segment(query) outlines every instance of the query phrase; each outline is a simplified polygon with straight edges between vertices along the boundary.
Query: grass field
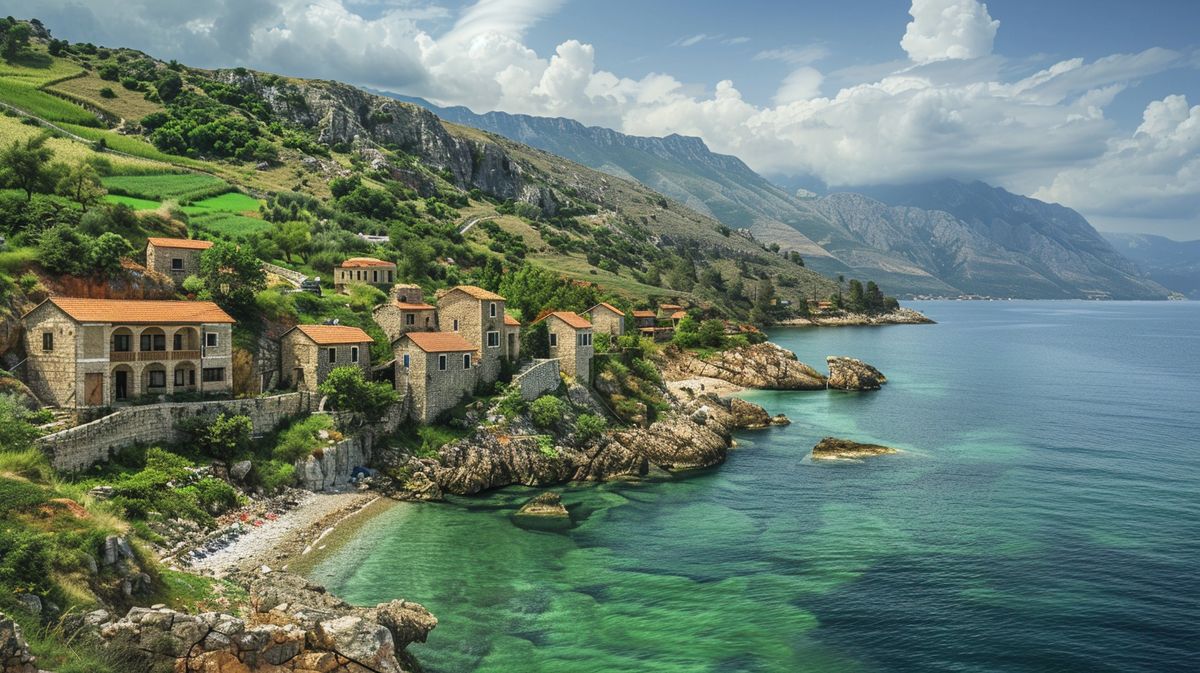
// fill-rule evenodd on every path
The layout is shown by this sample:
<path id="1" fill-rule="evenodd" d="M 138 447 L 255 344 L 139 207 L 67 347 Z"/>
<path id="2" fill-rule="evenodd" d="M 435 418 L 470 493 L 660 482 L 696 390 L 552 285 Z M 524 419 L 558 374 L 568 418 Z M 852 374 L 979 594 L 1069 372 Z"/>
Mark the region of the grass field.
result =
<path id="1" fill-rule="evenodd" d="M 183 209 L 190 215 L 207 213 L 215 211 L 236 213 L 257 212 L 261 202 L 240 192 L 231 192 L 225 194 L 197 201 Z"/>
<path id="2" fill-rule="evenodd" d="M 234 213 L 214 211 L 208 211 L 204 213 L 191 216 L 191 226 L 219 235 L 235 238 L 239 236 L 260 232 L 270 228 L 270 223 L 254 218 L 247 217 Z"/>
<path id="3" fill-rule="evenodd" d="M 50 121 L 75 124 L 83 126 L 98 126 L 100 122 L 95 116 L 78 106 L 16 80 L 0 78 L 0 100 L 21 110 Z"/>
<path id="4" fill-rule="evenodd" d="M 115 82 L 102 80 L 95 73 L 89 73 L 84 76 L 74 78 L 59 82 L 49 87 L 49 91 L 58 91 L 84 101 L 115 117 L 133 121 L 138 121 L 150 113 L 164 109 L 161 104 L 147 101 L 142 92 L 127 90 Z M 106 98 L 100 95 L 100 91 L 105 88 L 111 89 L 116 96 L 113 98 Z"/>
<path id="5" fill-rule="evenodd" d="M 111 176 L 103 179 L 104 186 L 113 194 L 157 201 L 171 199 L 183 202 L 210 197 L 234 189 L 229 184 L 218 178 L 205 174 L 186 174 L 128 175 Z M 257 209 L 257 201 L 253 207 Z"/>
<path id="6" fill-rule="evenodd" d="M 105 200 L 111 203 L 115 203 L 127 205 L 136 210 L 156 210 L 160 207 L 161 203 L 157 201 L 127 196 L 112 194 L 105 196 Z"/>
<path id="7" fill-rule="evenodd" d="M 161 163 L 106 154 L 98 154 L 89 145 L 66 138 L 51 138 L 46 145 L 54 152 L 54 160 L 70 163 L 75 163 L 91 157 L 100 156 L 104 157 L 112 163 L 115 169 L 125 173 L 143 173 L 153 171 L 161 171 L 168 167 Z M 17 118 L 0 115 L 0 145 L 8 145 L 15 141 L 23 141 L 46 132 L 43 128 L 24 124 Z"/>
<path id="8" fill-rule="evenodd" d="M 81 67 L 65 59 L 51 57 L 43 50 L 32 50 L 17 57 L 12 61 L 0 61 L 0 79 L 14 81 L 33 87 L 43 86 L 48 83 L 84 72 Z"/>

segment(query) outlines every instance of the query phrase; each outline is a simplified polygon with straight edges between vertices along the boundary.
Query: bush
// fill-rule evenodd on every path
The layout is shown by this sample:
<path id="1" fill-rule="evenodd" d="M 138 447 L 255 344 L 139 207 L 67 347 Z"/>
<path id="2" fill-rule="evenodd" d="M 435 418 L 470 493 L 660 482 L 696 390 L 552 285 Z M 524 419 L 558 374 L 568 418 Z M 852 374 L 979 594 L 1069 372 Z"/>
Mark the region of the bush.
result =
<path id="1" fill-rule="evenodd" d="M 318 388 L 320 393 L 327 396 L 334 409 L 361 414 L 372 420 L 378 420 L 390 405 L 398 401 L 398 394 L 392 386 L 383 382 L 378 383 L 366 381 L 362 369 L 356 366 L 334 368 Z"/>
<path id="2" fill-rule="evenodd" d="M 530 406 L 531 418 L 535 426 L 544 429 L 552 428 L 567 414 L 567 405 L 563 400 L 551 395 L 543 395 L 534 401 Z"/>
<path id="3" fill-rule="evenodd" d="M 577 440 L 581 442 L 588 442 L 601 436 L 607 428 L 607 421 L 602 417 L 591 414 L 581 414 L 576 421 L 575 435 Z"/>
<path id="4" fill-rule="evenodd" d="M 179 423 L 179 429 L 190 435 L 197 448 L 206 455 L 228 461 L 249 449 L 253 426 L 251 419 L 244 415 L 227 416 L 222 413 L 214 418 L 199 417 L 188 419 Z"/>
<path id="5" fill-rule="evenodd" d="M 0 449 L 6 453 L 22 451 L 31 447 L 33 441 L 41 434 L 33 424 L 34 418 L 33 413 L 24 405 L 18 396 L 11 394 L 0 394 Z"/>
<path id="6" fill-rule="evenodd" d="M 117 95 L 111 87 L 104 87 L 99 90 L 99 95 L 103 98 L 108 99 L 112 99 L 117 97 Z"/>
<path id="7" fill-rule="evenodd" d="M 336 441 L 342 437 L 333 430 L 333 421 L 330 416 L 323 414 L 315 414 L 293 423 L 288 428 L 281 432 L 275 446 L 272 451 L 272 456 L 275 460 L 290 464 L 306 458 L 316 449 L 324 445 L 328 441 L 318 438 L 321 431 L 329 432 L 329 438 Z"/>
<path id="8" fill-rule="evenodd" d="M 295 473 L 294 464 L 275 459 L 256 463 L 255 468 L 259 485 L 268 493 L 274 492 L 285 486 L 289 486 L 295 483 Z"/>

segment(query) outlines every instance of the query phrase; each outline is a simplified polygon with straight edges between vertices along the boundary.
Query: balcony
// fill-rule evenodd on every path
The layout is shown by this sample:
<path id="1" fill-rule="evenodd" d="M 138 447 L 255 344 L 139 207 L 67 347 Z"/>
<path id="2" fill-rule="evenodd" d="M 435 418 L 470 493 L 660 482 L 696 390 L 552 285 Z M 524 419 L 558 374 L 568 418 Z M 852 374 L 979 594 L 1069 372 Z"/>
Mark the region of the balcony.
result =
<path id="1" fill-rule="evenodd" d="M 196 360 L 201 359 L 201 350 L 177 350 L 175 351 L 112 351 L 109 358 L 111 362 L 132 362 Z"/>

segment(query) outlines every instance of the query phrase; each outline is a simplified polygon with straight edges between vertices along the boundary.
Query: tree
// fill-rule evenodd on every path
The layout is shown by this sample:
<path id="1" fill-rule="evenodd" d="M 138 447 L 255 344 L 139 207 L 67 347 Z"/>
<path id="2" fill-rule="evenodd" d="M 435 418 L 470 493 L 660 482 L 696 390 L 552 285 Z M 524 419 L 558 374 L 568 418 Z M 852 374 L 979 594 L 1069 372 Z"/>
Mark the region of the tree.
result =
<path id="1" fill-rule="evenodd" d="M 857 312 L 861 312 L 865 311 L 867 307 L 865 301 L 864 289 L 862 283 L 856 279 L 851 279 L 849 283 L 848 297 L 846 303 L 849 310 Z"/>
<path id="2" fill-rule="evenodd" d="M 358 367 L 347 366 L 334 368 L 318 387 L 318 391 L 326 397 L 334 409 L 360 414 L 371 420 L 379 420 L 390 405 L 398 401 L 399 395 L 392 386 L 383 382 L 370 382 L 365 379 L 362 369 Z"/>
<path id="3" fill-rule="evenodd" d="M 542 429 L 548 429 L 553 427 L 567 414 L 567 404 L 554 395 L 544 395 L 534 400 L 530 407 L 530 414 L 533 424 Z"/>
<path id="4" fill-rule="evenodd" d="M 331 193 L 334 198 L 340 198 L 349 194 L 361 185 L 361 177 L 356 174 L 350 176 L 335 178 L 329 182 Z"/>
<path id="5" fill-rule="evenodd" d="M 54 273 L 76 275 L 81 275 L 87 272 L 89 264 L 90 248 L 88 239 L 73 227 L 66 225 L 56 225 L 44 231 L 38 241 L 38 259 L 44 268 Z"/>
<path id="6" fill-rule="evenodd" d="M 107 191 L 103 186 L 98 173 L 94 167 L 86 163 L 80 162 L 67 170 L 59 180 L 57 186 L 57 193 L 79 203 L 84 213 L 91 206 L 100 202 Z"/>
<path id="7" fill-rule="evenodd" d="M 119 234 L 110 231 L 103 233 L 91 243 L 89 257 L 92 269 L 98 273 L 103 273 L 110 276 L 114 275 L 120 271 L 122 259 L 127 257 L 134 251 L 129 241 Z"/>
<path id="8" fill-rule="evenodd" d="M 266 278 L 260 262 L 249 250 L 228 242 L 218 242 L 201 254 L 200 261 L 200 276 L 214 301 L 231 312 L 242 313 L 253 307 L 255 294 L 266 288 Z"/>
<path id="9" fill-rule="evenodd" d="M 33 31 L 28 24 L 18 23 L 8 28 L 0 42 L 0 54 L 5 59 L 10 61 L 20 54 L 28 44 Z"/>
<path id="10" fill-rule="evenodd" d="M 543 320 L 527 328 L 522 328 L 520 334 L 520 351 L 523 356 L 534 358 L 545 358 L 549 356 L 549 335 L 547 326 Z"/>
<path id="11" fill-rule="evenodd" d="M 0 153 L 0 176 L 5 184 L 10 185 L 22 190 L 26 193 L 26 201 L 30 201 L 35 192 L 48 192 L 53 184 L 53 173 L 48 167 L 53 152 L 45 145 L 50 135 L 42 134 L 23 142 L 15 141 Z"/>
<path id="12" fill-rule="evenodd" d="M 190 436 L 195 444 L 204 454 L 227 461 L 246 451 L 250 445 L 253 429 L 252 419 L 244 415 L 228 415 L 221 413 L 214 418 L 194 417 L 179 423 L 179 429 Z"/>
<path id="13" fill-rule="evenodd" d="M 724 324 L 721 320 L 715 319 L 710 319 L 701 323 L 698 330 L 698 337 L 700 344 L 707 347 L 716 348 L 724 344 Z"/>
<path id="14" fill-rule="evenodd" d="M 279 248 L 288 262 L 292 262 L 292 254 L 298 255 L 303 259 L 308 253 L 312 238 L 309 224 L 301 221 L 277 222 L 272 228 L 269 235 L 271 239 Z"/>
<path id="15" fill-rule="evenodd" d="M 767 322 L 774 308 L 775 290 L 773 283 L 769 277 L 760 279 L 756 286 L 753 306 L 751 312 L 751 319 L 756 323 L 761 324 Z"/>
<path id="16" fill-rule="evenodd" d="M 868 281 L 866 286 L 864 299 L 867 309 L 873 312 L 881 311 L 885 309 L 885 299 L 878 285 L 873 281 Z"/>
<path id="17" fill-rule="evenodd" d="M 16 452 L 30 448 L 34 440 L 41 434 L 30 420 L 31 412 L 22 402 L 21 398 L 14 394 L 5 393 L 0 395 L 0 445 L 4 450 Z"/>
<path id="18" fill-rule="evenodd" d="M 172 70 L 168 70 L 159 78 L 156 84 L 156 90 L 161 100 L 165 103 L 169 103 L 175 99 L 183 91 L 183 81 L 179 74 Z"/>

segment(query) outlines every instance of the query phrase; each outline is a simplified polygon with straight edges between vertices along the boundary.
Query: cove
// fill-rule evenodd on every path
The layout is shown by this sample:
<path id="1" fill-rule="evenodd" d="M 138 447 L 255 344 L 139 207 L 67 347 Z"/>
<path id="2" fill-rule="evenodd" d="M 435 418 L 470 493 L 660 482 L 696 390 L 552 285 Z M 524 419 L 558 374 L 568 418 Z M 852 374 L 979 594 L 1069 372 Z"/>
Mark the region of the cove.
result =
<path id="1" fill-rule="evenodd" d="M 725 466 L 677 479 L 563 487 L 574 527 L 562 532 L 532 531 L 513 526 L 510 515 L 537 490 L 516 488 L 440 504 L 398 504 L 368 522 L 309 574 L 352 603 L 369 604 L 400 597 L 426 604 L 441 620 L 427 644 L 410 648 L 431 673 L 478 671 L 1164 671 L 1194 669 L 1200 640 L 1200 485 L 1200 305 L 1192 303 L 994 302 L 927 302 L 914 305 L 940 323 L 932 326 L 777 330 L 771 338 L 818 368 L 826 355 L 853 355 L 879 366 L 891 381 L 878 393 L 748 391 L 744 396 L 794 420 L 789 427 L 742 433 Z M 904 453 L 855 462 L 812 463 L 806 456 L 825 434 L 898 446 Z"/>

